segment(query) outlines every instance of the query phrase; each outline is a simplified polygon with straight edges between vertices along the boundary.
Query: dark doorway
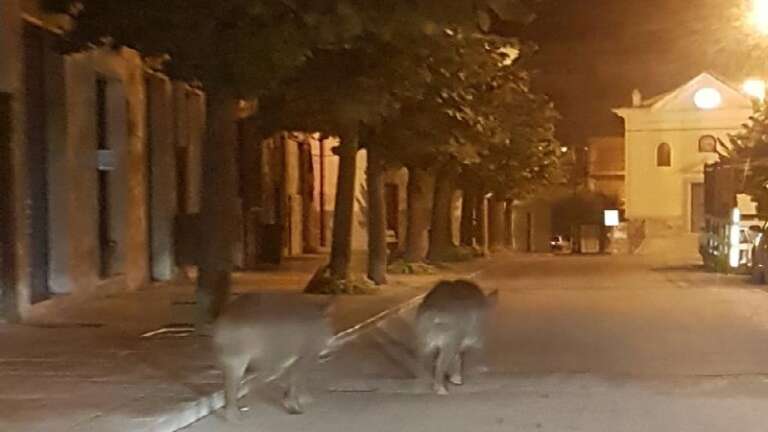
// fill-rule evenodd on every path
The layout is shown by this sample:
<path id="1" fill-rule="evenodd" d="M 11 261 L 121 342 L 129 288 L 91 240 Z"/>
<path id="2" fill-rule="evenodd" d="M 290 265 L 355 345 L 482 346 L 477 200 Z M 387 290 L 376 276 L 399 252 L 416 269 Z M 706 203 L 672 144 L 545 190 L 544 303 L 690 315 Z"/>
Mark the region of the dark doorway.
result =
<path id="1" fill-rule="evenodd" d="M 46 107 L 46 85 L 45 62 L 47 47 L 45 31 L 35 26 L 25 25 L 23 33 L 24 53 L 25 126 L 24 130 L 27 161 L 27 173 L 28 231 L 30 245 L 29 254 L 29 279 L 32 302 L 39 302 L 49 297 L 49 251 L 48 176 L 48 155 Z"/>
<path id="2" fill-rule="evenodd" d="M 691 198 L 690 201 L 691 205 L 690 212 L 690 232 L 697 233 L 703 229 L 705 221 L 704 215 L 705 211 L 705 198 L 704 200 L 705 191 L 703 183 L 692 183 L 690 194 Z"/>
<path id="3" fill-rule="evenodd" d="M 283 190 L 281 186 L 276 186 L 273 191 L 274 206 L 275 210 L 274 223 L 262 225 L 264 230 L 262 235 L 263 243 L 261 250 L 262 254 L 261 258 L 262 262 L 272 264 L 278 264 L 282 261 L 284 241 L 284 231 L 285 227 L 283 221 L 283 204 L 282 200 L 283 194 Z"/>
<path id="4" fill-rule="evenodd" d="M 187 146 L 176 146 L 176 153 L 177 179 L 177 210 L 179 214 L 185 214 L 189 213 L 187 198 L 188 184 L 188 179 L 189 175 L 188 170 L 188 164 L 189 154 Z"/>
<path id="5" fill-rule="evenodd" d="M 302 199 L 302 247 L 304 253 L 316 253 L 319 240 L 314 237 L 319 233 L 314 229 L 313 218 L 314 190 L 314 182 L 315 176 L 312 158 L 311 145 L 307 142 L 301 142 L 299 145 L 299 171 L 300 192 Z"/>
<path id="6" fill-rule="evenodd" d="M 11 149 L 12 99 L 10 94 L 0 92 L 0 319 L 7 318 L 17 318 L 15 312 L 15 301 L 14 290 L 16 277 L 15 264 L 15 229 L 13 178 L 13 153 Z"/>
<path id="7" fill-rule="evenodd" d="M 526 252 L 533 252 L 533 222 L 532 215 L 529 211 L 526 214 Z"/>
<path id="8" fill-rule="evenodd" d="M 145 168 L 146 172 L 145 215 L 147 222 L 147 252 L 149 274 L 152 280 L 156 280 L 154 270 L 153 272 L 155 258 L 153 220 L 153 194 L 154 185 L 153 170 L 153 153 L 156 139 L 154 134 L 153 125 L 153 113 L 154 93 L 155 87 L 150 76 L 144 80 L 145 86 L 145 105 L 146 151 Z"/>
<path id="9" fill-rule="evenodd" d="M 387 230 L 394 232 L 396 238 L 399 238 L 399 214 L 400 210 L 399 206 L 400 202 L 399 197 L 399 185 L 390 183 L 385 185 L 386 221 Z"/>
<path id="10" fill-rule="evenodd" d="M 111 178 L 109 167 L 100 164 L 97 174 L 98 231 L 99 257 L 99 274 L 101 278 L 108 278 L 114 274 L 112 262 L 114 256 L 116 244 L 112 237 L 111 204 L 110 184 Z M 96 128 L 97 150 L 103 154 L 110 150 L 108 135 L 107 89 L 108 83 L 104 78 L 98 78 L 95 83 L 96 89 Z"/>

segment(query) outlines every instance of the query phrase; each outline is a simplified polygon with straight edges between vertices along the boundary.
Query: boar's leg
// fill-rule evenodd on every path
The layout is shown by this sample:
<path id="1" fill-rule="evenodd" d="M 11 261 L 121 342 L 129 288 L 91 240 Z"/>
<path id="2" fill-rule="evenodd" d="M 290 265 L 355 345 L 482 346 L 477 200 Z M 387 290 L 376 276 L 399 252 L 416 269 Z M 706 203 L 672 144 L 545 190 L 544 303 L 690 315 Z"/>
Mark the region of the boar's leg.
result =
<path id="1" fill-rule="evenodd" d="M 283 406 L 289 414 L 303 414 L 302 400 L 303 400 L 302 394 L 307 373 L 311 365 L 312 358 L 308 356 L 304 356 L 294 363 L 288 370 L 288 387 L 284 395 L 283 402 Z"/>
<path id="2" fill-rule="evenodd" d="M 228 420 L 236 422 L 239 418 L 240 412 L 238 405 L 238 392 L 241 380 L 243 376 L 249 361 L 248 357 L 235 357 L 223 361 L 222 366 L 225 384 L 225 415 Z"/>
<path id="3" fill-rule="evenodd" d="M 441 347 L 440 346 L 437 356 L 434 373 L 434 378 L 433 389 L 437 395 L 447 395 L 448 393 L 445 383 L 445 379 L 449 368 L 453 362 L 458 353 L 458 344 L 451 343 Z"/>
<path id="4" fill-rule="evenodd" d="M 450 366 L 449 375 L 449 380 L 452 384 L 459 385 L 463 384 L 462 368 L 463 368 L 463 352 L 458 352 L 454 357 L 452 362 Z"/>

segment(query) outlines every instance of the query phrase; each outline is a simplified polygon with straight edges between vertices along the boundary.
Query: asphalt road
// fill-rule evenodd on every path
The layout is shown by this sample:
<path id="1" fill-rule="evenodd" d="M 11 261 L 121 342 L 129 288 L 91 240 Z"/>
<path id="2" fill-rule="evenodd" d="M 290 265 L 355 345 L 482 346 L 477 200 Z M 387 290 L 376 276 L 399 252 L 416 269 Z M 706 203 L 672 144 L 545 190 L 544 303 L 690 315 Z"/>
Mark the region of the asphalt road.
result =
<path id="1" fill-rule="evenodd" d="M 702 272 L 691 255 L 649 254 L 629 257 L 606 256 L 584 257 L 537 255 L 512 255 L 493 265 L 478 280 L 487 289 L 500 289 L 500 302 L 494 313 L 488 353 L 489 373 L 468 375 L 465 386 L 451 388 L 450 396 L 432 396 L 427 379 L 415 378 L 418 368 L 412 356 L 409 312 L 394 318 L 347 347 L 336 359 L 317 368 L 311 387 L 316 400 L 301 417 L 283 414 L 277 402 L 281 390 L 276 385 L 256 389 L 242 401 L 251 407 L 240 424 L 229 424 L 214 414 L 185 429 L 189 432 L 218 431 L 334 431 L 345 430 L 394 431 L 765 431 L 768 418 L 768 293 L 736 276 L 721 276 Z"/>

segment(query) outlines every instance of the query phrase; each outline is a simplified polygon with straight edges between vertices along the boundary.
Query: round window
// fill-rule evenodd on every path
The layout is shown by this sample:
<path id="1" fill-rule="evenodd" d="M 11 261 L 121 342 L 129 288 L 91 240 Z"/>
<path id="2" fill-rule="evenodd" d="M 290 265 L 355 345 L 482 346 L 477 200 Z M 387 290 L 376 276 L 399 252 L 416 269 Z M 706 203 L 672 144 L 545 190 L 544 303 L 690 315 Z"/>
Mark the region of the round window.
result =
<path id="1" fill-rule="evenodd" d="M 696 106 L 700 109 L 705 110 L 710 110 L 718 108 L 722 102 L 722 97 L 719 91 L 713 88 L 702 88 L 695 93 L 694 98 L 694 102 Z"/>

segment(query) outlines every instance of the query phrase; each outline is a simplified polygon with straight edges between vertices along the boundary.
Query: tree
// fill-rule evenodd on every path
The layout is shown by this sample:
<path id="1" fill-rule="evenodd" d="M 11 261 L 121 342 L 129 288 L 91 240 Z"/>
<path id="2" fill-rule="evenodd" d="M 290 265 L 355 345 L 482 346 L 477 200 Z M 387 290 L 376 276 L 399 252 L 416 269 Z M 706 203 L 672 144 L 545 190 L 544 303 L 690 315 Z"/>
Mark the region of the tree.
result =
<path id="1" fill-rule="evenodd" d="M 405 50 L 374 35 L 367 35 L 346 49 L 316 50 L 293 79 L 286 81 L 284 88 L 270 100 L 270 115 L 260 119 L 265 130 L 293 130 L 316 131 L 341 137 L 340 145 L 334 149 L 340 160 L 334 216 L 334 228 L 330 262 L 324 277 L 316 280 L 317 286 L 308 287 L 310 291 L 325 290 L 321 285 L 345 285 L 350 279 L 351 239 L 352 234 L 357 153 L 360 147 L 367 147 L 365 140 L 369 135 L 368 131 L 378 125 L 388 114 L 398 109 L 397 99 L 420 91 L 422 77 L 418 74 L 411 74 L 421 62 L 421 54 Z"/>
<path id="2" fill-rule="evenodd" d="M 128 0 L 117 2 L 105 0 L 87 0 L 78 18 L 78 25 L 71 37 L 74 47 L 81 49 L 95 43 L 131 46 L 146 55 L 168 55 L 170 60 L 165 71 L 174 77 L 201 82 L 207 94 L 207 132 L 203 152 L 203 179 L 201 195 L 200 236 L 205 247 L 198 258 L 199 273 L 197 294 L 202 320 L 209 321 L 217 316 L 228 296 L 232 266 L 232 250 L 236 229 L 236 209 L 235 120 L 237 116 L 237 99 L 255 99 L 277 87 L 305 61 L 309 52 L 319 44 L 331 45 L 357 31 L 351 19 L 326 3 L 304 2 L 299 10 L 296 3 L 276 0 L 171 0 L 160 2 L 149 0 Z"/>
<path id="3" fill-rule="evenodd" d="M 768 213 L 768 104 L 761 102 L 754 102 L 754 113 L 738 132 L 729 136 L 728 143 L 719 142 L 718 149 L 721 164 L 740 169 L 739 191 L 751 195 L 758 204 L 758 211 L 762 214 Z"/>
<path id="4" fill-rule="evenodd" d="M 473 115 L 481 122 L 487 144 L 478 161 L 463 165 L 462 170 L 462 188 L 465 196 L 476 202 L 483 200 L 487 193 L 491 193 L 493 197 L 490 203 L 491 224 L 490 229 L 492 246 L 501 247 L 506 241 L 506 207 L 511 200 L 523 198 L 552 181 L 559 170 L 559 153 L 558 144 L 554 136 L 554 124 L 557 114 L 548 98 L 531 92 L 528 74 L 516 64 L 508 64 L 501 67 L 487 79 L 474 98 Z M 476 222 L 480 220 L 482 202 L 473 210 L 471 205 L 466 205 L 462 216 Z M 472 233 L 478 233 L 479 229 L 472 229 L 470 222 L 464 222 L 463 242 L 468 245 L 473 244 Z"/>
<path id="5" fill-rule="evenodd" d="M 204 153 L 206 168 L 201 220 L 205 229 L 200 231 L 207 247 L 199 260 L 198 300 L 207 319 L 215 317 L 227 296 L 232 265 L 231 250 L 235 222 L 234 129 L 230 123 L 235 119 L 236 99 L 251 99 L 286 89 L 286 78 L 297 76 L 316 77 L 317 71 L 307 67 L 297 71 L 318 50 L 324 53 L 337 48 L 340 54 L 351 52 L 354 44 L 374 37 L 386 41 L 404 41 L 441 32 L 445 28 L 465 26 L 477 27 L 478 22 L 487 23 L 490 17 L 504 18 L 514 0 L 495 0 L 487 2 L 420 0 L 408 3 L 392 0 L 370 5 L 348 0 L 225 0 L 221 1 L 201 0 L 127 0 L 119 2 L 104 0 L 89 0 L 81 16 L 75 40 L 82 43 L 97 41 L 108 35 L 117 43 L 131 46 L 146 54 L 170 54 L 168 71 L 177 77 L 199 80 L 208 93 L 209 116 L 209 129 Z M 354 173 L 359 123 L 347 122 L 334 131 L 343 138 L 339 151 L 341 163 L 330 270 L 336 278 L 347 278 L 349 271 L 349 243 Z M 409 52 L 408 45 L 404 43 L 398 45 L 403 52 Z"/>
<path id="6" fill-rule="evenodd" d="M 393 147 L 393 152 L 414 173 L 414 167 L 433 169 L 436 175 L 429 241 L 429 259 L 437 261 L 456 258 L 457 252 L 452 240 L 451 203 L 458 176 L 467 202 L 464 208 L 463 232 L 464 244 L 470 245 L 477 232 L 476 222 L 485 223 L 483 206 L 486 193 L 491 191 L 497 197 L 496 220 L 503 224 L 493 231 L 504 233 L 504 203 L 512 196 L 522 197 L 537 185 L 545 183 L 557 167 L 557 143 L 553 136 L 556 113 L 546 98 L 531 92 L 527 72 L 515 62 L 520 49 L 508 39 L 480 38 L 459 34 L 454 37 L 455 55 L 437 59 L 431 64 L 434 77 L 428 95 L 415 103 L 407 118 L 401 115 L 396 123 L 400 133 L 386 135 L 385 143 L 408 143 Z M 422 145 L 413 146 L 414 139 Z"/>
<path id="7" fill-rule="evenodd" d="M 373 213 L 371 219 L 369 275 L 376 283 L 383 283 L 386 258 L 383 194 L 382 182 L 383 168 L 383 150 L 377 148 L 376 132 L 387 118 L 397 114 L 406 101 L 420 100 L 433 79 L 425 65 L 434 57 L 454 55 L 451 37 L 458 31 L 449 29 L 476 24 L 465 3 L 458 8 L 444 8 L 442 4 L 426 1 L 406 5 L 396 1 L 378 8 L 367 8 L 360 15 L 364 27 L 372 30 L 356 40 L 352 47 L 319 52 L 302 68 L 308 72 L 297 74 L 298 79 L 288 82 L 279 103 L 269 105 L 281 126 L 323 131 L 343 136 L 337 152 L 341 158 L 334 226 L 334 235 L 328 275 L 331 279 L 346 281 L 349 277 L 355 165 L 357 148 L 367 148 L 371 164 L 368 192 Z M 362 129 L 373 131 L 361 136 Z"/>
<path id="8" fill-rule="evenodd" d="M 447 33 L 439 49 L 434 49 L 425 64 L 430 78 L 421 97 L 405 101 L 397 115 L 387 119 L 377 131 L 373 144 L 382 147 L 391 163 L 400 163 L 409 169 L 408 198 L 408 228 L 404 258 L 408 262 L 417 262 L 425 259 L 428 251 L 425 247 L 425 239 L 433 244 L 450 242 L 450 199 L 455 188 L 451 184 L 457 171 L 457 165 L 477 159 L 480 140 L 477 129 L 479 125 L 471 122 L 472 118 L 464 112 L 467 101 L 472 98 L 471 87 L 482 79 L 482 71 L 501 60 L 502 56 L 491 47 L 492 38 L 475 34 L 466 34 L 459 31 Z M 503 47 L 507 48 L 515 41 L 503 40 Z M 432 235 L 426 238 L 430 225 Z M 438 188 L 432 187 L 436 181 Z"/>

